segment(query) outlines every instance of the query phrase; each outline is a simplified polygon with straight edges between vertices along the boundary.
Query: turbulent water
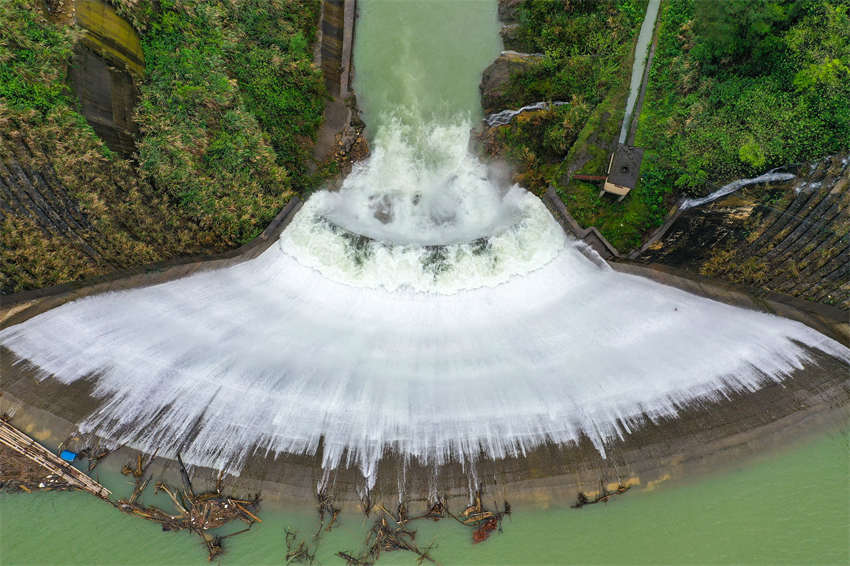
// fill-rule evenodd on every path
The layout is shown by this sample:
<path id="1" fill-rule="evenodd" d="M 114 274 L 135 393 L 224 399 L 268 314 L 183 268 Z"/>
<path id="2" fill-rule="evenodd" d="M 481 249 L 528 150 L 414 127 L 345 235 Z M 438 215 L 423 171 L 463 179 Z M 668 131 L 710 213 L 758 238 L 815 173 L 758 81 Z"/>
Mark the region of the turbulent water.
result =
<path id="1" fill-rule="evenodd" d="M 151 287 L 90 297 L 63 306 L 0 332 L 1 344 L 65 384 L 92 376 L 102 406 L 79 427 L 165 457 L 180 449 L 187 462 L 238 471 L 249 454 L 314 453 L 321 444 L 325 469 L 356 464 L 371 483 L 386 450 L 436 466 L 449 460 L 471 463 L 482 453 L 492 458 L 521 454 L 544 442 L 567 443 L 584 433 L 604 452 L 604 441 L 624 433 L 640 419 L 671 415 L 688 400 L 720 397 L 730 390 L 754 389 L 771 380 L 780 380 L 807 362 L 807 346 L 850 360 L 850 353 L 839 344 L 798 323 L 717 303 L 612 270 L 587 258 L 533 195 L 504 181 L 467 151 L 470 122 L 468 115 L 426 113 L 415 103 L 373 113 L 373 155 L 348 176 L 341 191 L 315 193 L 275 244 L 255 260 Z"/>
<path id="2" fill-rule="evenodd" d="M 172 455 L 192 428 L 197 434 L 183 451 L 189 462 L 237 471 L 246 456 L 257 450 L 271 454 L 315 452 L 322 437 L 325 468 L 356 463 L 371 481 L 382 452 L 390 449 L 436 466 L 451 459 L 470 462 L 482 451 L 493 458 L 519 454 L 546 441 L 565 443 L 589 434 L 599 448 L 643 415 L 670 415 L 690 399 L 719 396 L 731 389 L 755 389 L 766 380 L 778 380 L 807 361 L 804 344 L 850 359 L 846 349 L 801 324 L 716 303 L 600 266 L 585 257 L 535 197 L 516 186 L 502 187 L 488 178 L 487 169 L 465 150 L 469 124 L 406 126 L 394 122 L 378 135 L 374 156 L 352 173 L 338 193 L 320 192 L 310 199 L 278 242 L 254 261 L 147 288 L 90 297 L 58 308 L 0 333 L 0 342 L 66 384 L 93 374 L 104 405 L 81 426 L 121 443 Z"/>

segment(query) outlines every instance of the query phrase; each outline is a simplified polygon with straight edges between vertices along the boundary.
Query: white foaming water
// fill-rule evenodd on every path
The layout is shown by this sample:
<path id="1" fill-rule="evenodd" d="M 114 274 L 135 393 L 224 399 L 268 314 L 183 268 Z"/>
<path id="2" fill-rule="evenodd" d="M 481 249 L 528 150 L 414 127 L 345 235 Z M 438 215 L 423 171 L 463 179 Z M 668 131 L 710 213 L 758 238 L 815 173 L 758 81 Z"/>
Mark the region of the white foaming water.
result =
<path id="1" fill-rule="evenodd" d="M 680 206 L 680 210 L 684 210 L 712 202 L 722 197 L 730 194 L 746 186 L 759 183 L 769 183 L 789 180 L 795 178 L 795 174 L 781 172 L 777 173 L 768 172 L 757 177 L 745 179 L 740 179 L 729 183 L 704 197 L 692 199 L 694 198 L 685 199 Z"/>
<path id="2" fill-rule="evenodd" d="M 524 106 L 516 110 L 506 109 L 489 115 L 484 118 L 484 121 L 488 127 L 501 126 L 509 124 L 515 117 L 525 112 L 548 109 L 552 107 L 568 105 L 570 102 L 560 101 L 555 101 L 551 103 L 544 101 Z"/>
<path id="3" fill-rule="evenodd" d="M 314 453 L 322 442 L 325 469 L 357 464 L 371 485 L 381 456 L 388 449 L 436 466 L 452 459 L 470 463 L 482 452 L 493 459 L 520 454 L 544 442 L 567 443 L 586 433 L 602 451 L 606 440 L 626 432 L 639 418 L 674 414 L 688 400 L 720 397 L 730 390 L 754 390 L 767 381 L 780 380 L 808 361 L 806 345 L 850 361 L 848 349 L 803 325 L 780 318 L 727 306 L 594 264 L 575 248 L 539 200 L 517 187 L 501 187 L 488 180 L 486 168 L 465 151 L 467 124 L 437 127 L 427 134 L 397 124 L 379 136 L 373 157 L 349 176 L 341 192 L 314 194 L 276 244 L 253 261 L 151 287 L 94 296 L 70 303 L 0 332 L 0 343 L 64 383 L 94 376 L 94 393 L 105 401 L 80 427 L 159 455 L 172 456 L 179 448 L 188 462 L 237 472 L 250 454 Z"/>
<path id="4" fill-rule="evenodd" d="M 486 167 L 467 152 L 470 123 L 460 120 L 456 124 L 423 128 L 395 119 L 378 134 L 370 161 L 355 168 L 339 192 L 318 192 L 305 205 L 280 239 L 281 248 L 303 265 L 314 268 L 327 277 L 346 284 L 391 290 L 413 290 L 431 293 L 448 293 L 500 284 L 515 276 L 525 274 L 552 261 L 566 244 L 566 236 L 537 197 L 516 186 L 499 187 Z"/>

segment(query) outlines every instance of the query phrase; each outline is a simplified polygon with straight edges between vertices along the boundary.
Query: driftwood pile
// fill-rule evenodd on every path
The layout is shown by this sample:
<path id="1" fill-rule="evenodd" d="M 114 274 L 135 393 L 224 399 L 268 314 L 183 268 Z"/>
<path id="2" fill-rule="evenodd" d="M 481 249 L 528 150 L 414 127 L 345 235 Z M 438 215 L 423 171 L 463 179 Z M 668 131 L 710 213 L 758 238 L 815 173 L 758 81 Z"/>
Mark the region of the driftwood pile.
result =
<path id="1" fill-rule="evenodd" d="M 133 492 L 127 499 L 112 500 L 109 491 L 84 474 L 45 449 L 0 419 L 4 433 L 19 435 L 12 447 L 0 442 L 0 489 L 30 491 L 34 489 L 51 490 L 82 489 L 93 493 L 123 512 L 159 523 L 164 531 L 187 530 L 196 534 L 205 542 L 210 560 L 222 554 L 224 539 L 246 532 L 261 519 L 256 514 L 260 499 L 259 495 L 246 499 L 223 494 L 221 474 L 213 491 L 196 494 L 185 466 L 178 453 L 182 490 L 161 482 L 154 484 L 155 493 L 164 492 L 175 506 L 171 511 L 142 503 L 141 499 L 152 478 L 146 471 L 157 455 L 153 454 L 145 463 L 139 454 L 136 461 L 123 465 L 122 474 L 136 478 Z M 482 542 L 501 527 L 503 518 L 511 513 L 511 506 L 505 500 L 503 510 L 492 511 L 484 507 L 480 491 L 475 494 L 472 503 L 457 515 L 452 513 L 445 498 L 429 501 L 421 514 L 411 517 L 404 501 L 393 512 L 380 504 L 373 506 L 368 491 L 361 499 L 366 517 L 375 510 L 376 516 L 364 542 L 364 549 L 358 554 L 343 551 L 336 554 L 350 566 L 373 565 L 383 552 L 405 551 L 417 554 L 417 563 L 436 562 L 431 555 L 433 543 L 423 548 L 416 543 L 416 531 L 411 528 L 412 523 L 419 520 L 437 521 L 448 518 L 472 529 L 473 543 Z M 294 531 L 287 529 L 285 533 L 287 563 L 314 563 L 320 537 L 337 525 L 341 510 L 326 492 L 319 492 L 318 497 L 319 526 L 313 537 L 312 545 L 298 538 Z M 78 450 L 77 455 L 88 457 L 90 471 L 110 452 L 95 445 Z M 601 495 L 592 500 L 580 493 L 577 507 L 602 501 L 613 495 L 625 492 L 629 488 L 621 485 L 615 492 L 608 492 L 603 486 Z M 248 525 L 244 529 L 222 536 L 208 532 L 232 522 L 241 521 Z M 27 453 L 37 448 L 42 450 L 31 458 L 22 457 L 21 450 Z M 81 487 L 86 480 L 93 485 Z"/>
<path id="2" fill-rule="evenodd" d="M 62 484 L 85 491 L 107 500 L 112 492 L 19 430 L 10 423 L 7 414 L 0 418 L 0 443 L 10 451 L 5 453 L 3 468 L 9 475 L 7 479 L 9 483 L 16 482 L 15 486 L 23 486 L 24 491 L 35 489 L 65 488 Z M 41 472 L 30 468 L 30 464 L 18 460 L 28 461 L 41 468 Z M 17 478 L 12 474 L 19 474 Z"/>
<path id="3" fill-rule="evenodd" d="M 318 539 L 323 531 L 326 532 L 330 531 L 336 523 L 342 509 L 336 507 L 332 497 L 328 495 L 326 491 L 322 490 L 317 495 L 319 504 L 318 509 L 320 520 L 320 525 L 313 539 Z"/>
<path id="4" fill-rule="evenodd" d="M 50 472 L 35 462 L 24 457 L 4 444 L 0 444 L 0 489 L 9 492 L 23 491 L 28 493 L 35 490 L 50 491 L 63 491 L 77 489 L 60 476 Z"/>
<path id="5" fill-rule="evenodd" d="M 363 550 L 357 555 L 347 552 L 338 552 L 337 556 L 344 559 L 348 566 L 371 566 L 377 561 L 381 553 L 401 550 L 411 552 L 417 555 L 417 563 L 421 564 L 426 561 L 437 563 L 431 555 L 433 543 L 423 548 L 418 546 L 415 540 L 416 532 L 410 528 L 411 523 L 420 520 L 438 521 L 442 519 L 449 518 L 467 527 L 473 528 L 473 543 L 483 542 L 496 530 L 500 531 L 503 518 L 511 513 L 511 506 L 506 500 L 502 511 L 491 511 L 483 505 L 480 491 L 475 494 L 473 503 L 469 505 L 457 516 L 449 510 L 446 498 L 439 498 L 428 503 L 426 511 L 420 515 L 410 517 L 406 505 L 401 502 L 394 513 L 379 504 L 373 508 L 378 514 L 366 538 Z"/>
<path id="6" fill-rule="evenodd" d="M 316 550 L 311 548 L 304 540 L 298 540 L 297 533 L 288 527 L 285 531 L 285 542 L 287 551 L 285 556 L 287 564 L 294 563 L 298 563 L 313 564 L 316 558 Z M 317 542 L 319 536 L 318 532 L 314 538 Z"/>
<path id="7" fill-rule="evenodd" d="M 248 531 L 255 522 L 263 522 L 255 513 L 259 504 L 259 495 L 250 500 L 224 495 L 221 488 L 222 479 L 220 475 L 214 491 L 199 494 L 195 493 L 185 467 L 179 454 L 178 458 L 184 490 L 177 490 L 163 482 L 155 484 L 155 493 L 162 492 L 167 494 L 175 506 L 175 512 L 170 513 L 155 506 L 142 504 L 138 501 L 150 482 L 150 477 L 145 477 L 146 469 L 153 457 L 144 466 L 140 454 L 134 466 L 128 464 L 123 467 L 122 473 L 136 477 L 135 488 L 130 497 L 113 502 L 114 506 L 124 512 L 160 523 L 164 531 L 188 530 L 200 536 L 206 545 L 211 560 L 223 552 L 222 542 L 225 539 Z M 208 531 L 222 526 L 234 520 L 240 520 L 248 524 L 245 529 L 223 536 L 212 535 Z"/>
<path id="8" fill-rule="evenodd" d="M 337 556 L 345 560 L 348 566 L 371 566 L 377 561 L 382 552 L 390 552 L 400 550 L 412 552 L 418 556 L 417 563 L 421 564 L 425 561 L 437 563 L 430 555 L 432 545 L 422 549 L 415 542 L 416 531 L 409 529 L 408 524 L 415 519 L 408 518 L 405 505 L 400 504 L 395 515 L 379 504 L 372 508 L 377 511 L 378 515 L 367 535 L 363 551 L 356 555 L 343 551 L 338 552 Z"/>
<path id="9" fill-rule="evenodd" d="M 629 490 L 631 486 L 618 483 L 617 487 L 612 491 L 608 490 L 603 481 L 600 481 L 600 490 L 595 496 L 591 497 L 583 492 L 579 492 L 576 501 L 571 507 L 572 508 L 578 509 L 586 505 L 590 505 L 600 503 L 606 503 L 614 496 L 623 494 Z"/>
<path id="10" fill-rule="evenodd" d="M 88 472 L 94 471 L 100 461 L 106 458 L 112 451 L 101 446 L 99 438 L 92 436 L 81 436 L 77 433 L 73 434 L 58 445 L 57 450 L 68 449 L 75 453 L 78 460 L 84 459 L 88 459 Z"/>
<path id="11" fill-rule="evenodd" d="M 333 498 L 323 489 L 317 493 L 319 520 L 319 525 L 312 538 L 312 546 L 306 541 L 298 538 L 297 533 L 288 527 L 285 531 L 286 557 L 287 564 L 294 563 L 300 563 L 313 564 L 316 558 L 316 554 L 322 535 L 332 530 L 337 524 L 341 509 L 335 506 Z"/>

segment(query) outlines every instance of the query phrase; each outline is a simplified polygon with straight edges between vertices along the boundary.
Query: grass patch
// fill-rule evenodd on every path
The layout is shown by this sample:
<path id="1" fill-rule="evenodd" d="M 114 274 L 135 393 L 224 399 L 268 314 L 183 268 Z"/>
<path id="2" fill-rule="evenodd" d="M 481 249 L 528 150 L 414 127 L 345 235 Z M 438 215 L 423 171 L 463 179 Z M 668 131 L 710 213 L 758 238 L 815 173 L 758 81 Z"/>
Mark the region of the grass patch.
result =
<path id="1" fill-rule="evenodd" d="M 638 244 L 645 231 L 664 218 L 662 213 L 654 214 L 662 199 L 644 195 L 640 184 L 622 203 L 609 196 L 598 197 L 599 184 L 580 181 L 564 182 L 569 166 L 577 167 L 575 173 L 602 175 L 607 169 L 610 154 L 616 142 L 625 109 L 633 58 L 632 47 L 644 15 L 646 1 L 615 1 L 592 3 L 567 3 L 530 0 L 520 11 L 521 33 L 524 43 L 545 54 L 544 60 L 528 72 L 514 78 L 508 90 L 516 97 L 525 96 L 525 100 L 571 100 L 570 104 L 546 112 L 521 115 L 508 127 L 500 128 L 496 137 L 501 146 L 501 151 L 519 165 L 518 183 L 539 194 L 552 184 L 575 219 L 584 226 L 595 225 L 615 247 L 625 250 Z"/>
<path id="2" fill-rule="evenodd" d="M 552 0 L 526 0 L 519 10 L 520 25 L 517 37 L 533 52 L 543 53 L 543 59 L 524 72 L 513 77 L 508 87 L 506 97 L 518 107 L 527 102 L 543 100 L 557 100 L 568 101 L 577 95 L 593 107 L 604 99 L 609 89 L 619 81 L 620 62 L 630 54 L 632 38 L 641 24 L 647 0 L 602 0 L 595 2 L 567 2 Z"/>
<path id="3" fill-rule="evenodd" d="M 4 0 L 0 8 L 0 97 L 8 107 L 15 109 L 35 109 L 44 114 L 57 107 L 70 104 L 69 91 L 64 81 L 67 62 L 71 57 L 74 34 L 72 29 L 49 25 L 39 9 L 35 8 L 30 0 Z"/>

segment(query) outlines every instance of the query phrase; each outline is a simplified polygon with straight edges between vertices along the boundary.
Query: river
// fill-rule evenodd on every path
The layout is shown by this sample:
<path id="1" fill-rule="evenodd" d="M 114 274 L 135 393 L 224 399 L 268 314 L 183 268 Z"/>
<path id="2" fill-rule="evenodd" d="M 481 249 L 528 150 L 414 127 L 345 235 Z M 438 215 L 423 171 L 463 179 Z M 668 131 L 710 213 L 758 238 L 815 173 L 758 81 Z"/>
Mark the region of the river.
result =
<path id="1" fill-rule="evenodd" d="M 472 544 L 470 530 L 451 522 L 419 522 L 417 540 L 421 543 L 437 542 L 434 557 L 443 564 L 846 564 L 850 558 L 847 542 L 850 523 L 848 472 L 850 465 L 850 430 L 827 435 L 692 481 L 657 485 L 656 489 L 636 488 L 610 503 L 577 510 L 561 507 L 522 506 L 504 521 L 503 532 L 478 545 Z M 0 558 L 3 564 L 129 564 L 207 564 L 206 551 L 196 536 L 186 533 L 163 533 L 158 525 L 125 515 L 83 492 L 0 495 Z M 221 565 L 283 565 L 285 527 L 311 533 L 319 526 L 315 509 L 287 510 L 265 508 L 261 515 L 264 521 L 249 532 L 227 541 L 227 553 L 220 558 Z M 344 564 L 334 553 L 341 550 L 358 551 L 369 526 L 360 514 L 352 513 L 342 515 L 340 526 L 322 539 L 317 556 L 322 564 Z M 414 556 L 400 552 L 382 554 L 379 564 L 415 564 Z M 122 480 L 106 482 L 114 487 Z"/>

